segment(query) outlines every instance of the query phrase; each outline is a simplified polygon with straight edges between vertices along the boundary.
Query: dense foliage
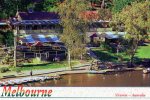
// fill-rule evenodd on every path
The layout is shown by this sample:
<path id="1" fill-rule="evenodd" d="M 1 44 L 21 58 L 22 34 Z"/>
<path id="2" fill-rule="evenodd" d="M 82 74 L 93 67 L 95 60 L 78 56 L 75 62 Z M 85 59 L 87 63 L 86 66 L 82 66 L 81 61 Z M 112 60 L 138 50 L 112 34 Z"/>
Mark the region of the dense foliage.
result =
<path id="1" fill-rule="evenodd" d="M 110 18 L 113 13 L 115 15 L 114 19 L 118 26 L 118 23 L 124 26 L 127 33 L 128 38 L 130 41 L 131 47 L 131 49 L 133 45 L 133 48 L 130 52 L 133 54 L 136 52 L 131 51 L 134 50 L 137 45 L 138 41 L 145 37 L 142 36 L 146 36 L 145 34 L 148 30 L 148 26 L 150 22 L 149 19 L 149 15 L 147 5 L 149 4 L 148 0 L 0 0 L 0 19 L 6 19 L 10 17 L 15 15 L 17 11 L 26 11 L 30 8 L 32 8 L 36 11 L 52 11 L 57 12 L 60 14 L 63 30 L 63 34 L 61 39 L 63 40 L 66 45 L 71 51 L 71 55 L 74 57 L 83 54 L 84 48 L 83 43 L 84 45 L 84 35 L 81 33 L 84 33 L 86 28 L 86 22 L 84 22 L 84 20 L 80 18 L 80 14 L 88 9 L 89 11 L 89 4 L 92 3 L 99 5 L 100 5 L 100 9 L 98 10 L 100 17 L 100 19 L 105 20 L 111 19 Z M 4 42 L 6 44 L 10 46 L 13 41 L 13 37 L 11 32 L 7 32 L 8 35 L 0 35 L 0 42 Z M 147 1 L 146 4 L 142 2 Z"/>
<path id="2" fill-rule="evenodd" d="M 3 19 L 8 18 L 15 15 L 18 8 L 18 11 L 27 11 L 28 9 L 28 8 L 32 7 L 34 10 L 39 11 L 57 11 L 58 7 L 58 5 L 59 5 L 65 0 L 0 0 L 0 19 L 3 18 Z M 136 1 L 141 2 L 146 0 L 87 0 L 89 4 L 90 3 L 95 4 L 105 8 L 110 8 L 111 11 L 117 13 L 115 12 L 120 12 L 126 5 L 130 5 L 133 1 Z"/>
<path id="3" fill-rule="evenodd" d="M 13 44 L 13 33 L 10 31 L 5 31 L 7 32 L 0 31 L 0 45 L 3 45 L 4 44 L 8 46 L 12 46 Z"/>
<path id="4" fill-rule="evenodd" d="M 127 31 L 126 38 L 128 41 L 128 47 L 129 45 L 128 54 L 129 54 L 131 58 L 131 62 L 133 62 L 133 59 L 136 52 L 138 48 L 139 41 L 143 40 L 149 36 L 147 35 L 150 35 L 148 32 L 148 31 L 150 28 L 149 19 L 150 21 L 150 15 L 149 11 L 150 11 L 149 5 L 150 7 L 150 3 L 148 0 L 147 2 L 143 2 L 139 3 L 135 2 L 131 3 L 131 5 L 127 6 L 124 8 L 123 9 L 120 13 L 116 14 L 115 19 L 115 21 L 113 21 L 118 23 L 116 24 L 122 25 L 124 26 L 126 33 Z"/>
<path id="5" fill-rule="evenodd" d="M 84 40 L 84 34 L 83 36 L 85 25 L 86 27 L 86 24 L 82 18 L 80 18 L 80 16 L 81 12 L 82 12 L 86 11 L 87 5 L 87 4 L 86 0 L 76 0 L 78 1 L 72 0 L 68 0 L 64 1 L 61 5 L 60 3 L 58 11 L 59 12 L 61 19 L 61 23 L 62 21 L 61 25 L 63 26 L 63 34 L 61 38 L 63 42 L 64 42 L 71 52 L 71 56 L 74 57 L 78 57 L 78 56 L 83 54 L 84 50 L 83 42 Z"/>
<path id="6" fill-rule="evenodd" d="M 17 9 L 20 11 L 26 11 L 27 9 L 27 7 L 31 2 L 32 4 L 31 0 L 1 0 L 0 3 L 0 11 L 1 15 L 0 13 L 0 18 L 8 18 L 15 15 L 17 11 Z"/>
<path id="7" fill-rule="evenodd" d="M 147 0 L 113 0 L 113 4 L 112 11 L 114 13 L 120 12 L 123 8 L 129 5 L 131 5 L 132 2 L 142 2 Z"/>

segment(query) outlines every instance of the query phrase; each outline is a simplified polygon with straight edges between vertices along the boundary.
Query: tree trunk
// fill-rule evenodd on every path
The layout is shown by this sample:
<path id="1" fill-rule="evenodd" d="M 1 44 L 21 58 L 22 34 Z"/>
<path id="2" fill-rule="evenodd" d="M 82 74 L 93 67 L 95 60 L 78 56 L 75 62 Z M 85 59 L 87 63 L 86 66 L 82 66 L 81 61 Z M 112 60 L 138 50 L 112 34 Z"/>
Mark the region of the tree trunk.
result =
<path id="1" fill-rule="evenodd" d="M 70 50 L 69 48 L 68 51 L 68 65 L 71 70 L 72 70 L 71 63 Z"/>
<path id="2" fill-rule="evenodd" d="M 134 61 L 134 57 L 137 49 L 137 44 L 133 50 L 133 52 L 131 56 L 130 62 L 130 66 L 133 67 L 135 67 L 133 65 Z"/>
<path id="3" fill-rule="evenodd" d="M 16 50 L 17 46 L 17 39 L 18 27 L 16 27 L 16 29 L 14 31 L 14 67 L 17 67 L 17 54 L 16 56 L 17 52 Z"/>
<path id="4" fill-rule="evenodd" d="M 132 56 L 131 54 L 130 63 L 130 67 L 134 67 L 133 66 L 134 59 L 133 61 L 134 57 L 134 53 Z"/>
<path id="5" fill-rule="evenodd" d="M 101 8 L 105 8 L 105 0 L 103 0 L 101 6 Z"/>
<path id="6" fill-rule="evenodd" d="M 14 67 L 18 66 L 17 65 L 17 62 L 16 59 L 17 61 L 16 56 L 16 36 L 14 36 Z"/>

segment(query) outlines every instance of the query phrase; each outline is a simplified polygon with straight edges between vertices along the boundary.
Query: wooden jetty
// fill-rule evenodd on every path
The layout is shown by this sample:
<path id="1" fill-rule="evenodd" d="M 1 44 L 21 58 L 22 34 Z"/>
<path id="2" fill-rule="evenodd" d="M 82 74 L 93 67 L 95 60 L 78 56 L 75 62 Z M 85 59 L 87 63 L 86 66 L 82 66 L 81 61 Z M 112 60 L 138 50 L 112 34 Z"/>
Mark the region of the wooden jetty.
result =
<path id="1" fill-rule="evenodd" d="M 60 76 L 30 76 L 32 77 L 28 77 L 16 79 L 4 81 L 0 81 L 0 86 L 14 85 L 22 84 L 26 83 L 35 82 L 48 80 L 55 79 L 60 79 Z"/>

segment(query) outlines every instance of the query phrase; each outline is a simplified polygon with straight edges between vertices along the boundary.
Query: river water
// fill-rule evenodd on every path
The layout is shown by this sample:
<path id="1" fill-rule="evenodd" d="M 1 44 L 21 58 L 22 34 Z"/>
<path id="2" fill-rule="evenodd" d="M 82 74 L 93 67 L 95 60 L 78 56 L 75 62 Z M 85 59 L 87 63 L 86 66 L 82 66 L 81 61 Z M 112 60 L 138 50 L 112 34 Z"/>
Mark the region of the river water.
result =
<path id="1" fill-rule="evenodd" d="M 36 82 L 32 83 L 24 84 L 24 86 L 53 86 L 60 87 L 58 86 L 68 87 L 72 87 L 70 86 L 77 87 L 140 87 L 146 87 L 150 86 L 150 74 L 143 74 L 142 71 L 131 71 L 127 72 L 124 72 L 103 74 L 76 74 L 62 75 L 62 78 L 59 80 L 49 80 L 42 82 Z"/>

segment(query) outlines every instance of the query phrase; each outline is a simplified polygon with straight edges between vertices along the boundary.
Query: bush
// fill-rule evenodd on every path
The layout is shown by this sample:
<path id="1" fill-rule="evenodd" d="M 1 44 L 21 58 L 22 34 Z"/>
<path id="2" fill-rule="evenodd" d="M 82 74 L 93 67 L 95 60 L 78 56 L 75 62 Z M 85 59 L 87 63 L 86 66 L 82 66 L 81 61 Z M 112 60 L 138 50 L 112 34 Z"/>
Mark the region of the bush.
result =
<path id="1" fill-rule="evenodd" d="M 113 52 L 112 51 L 111 45 L 110 47 L 107 43 L 103 42 L 102 42 L 100 46 L 101 49 L 108 50 L 109 52 Z"/>
<path id="2" fill-rule="evenodd" d="M 43 63 L 39 57 L 35 57 L 37 58 L 33 58 L 32 63 L 35 64 L 39 64 Z"/>
<path id="3" fill-rule="evenodd" d="M 16 72 L 19 73 L 21 72 L 21 68 L 16 68 Z"/>
<path id="4" fill-rule="evenodd" d="M 2 67 L 1 69 L 0 67 L 0 72 L 3 73 L 7 72 L 8 70 L 9 72 L 9 68 L 7 67 Z"/>
<path id="5" fill-rule="evenodd" d="M 118 56 L 118 61 L 121 62 L 124 60 L 123 57 L 123 55 L 118 55 L 117 58 Z"/>
<path id="6" fill-rule="evenodd" d="M 105 42 L 101 42 L 100 47 L 102 49 L 104 49 L 106 44 Z"/>

